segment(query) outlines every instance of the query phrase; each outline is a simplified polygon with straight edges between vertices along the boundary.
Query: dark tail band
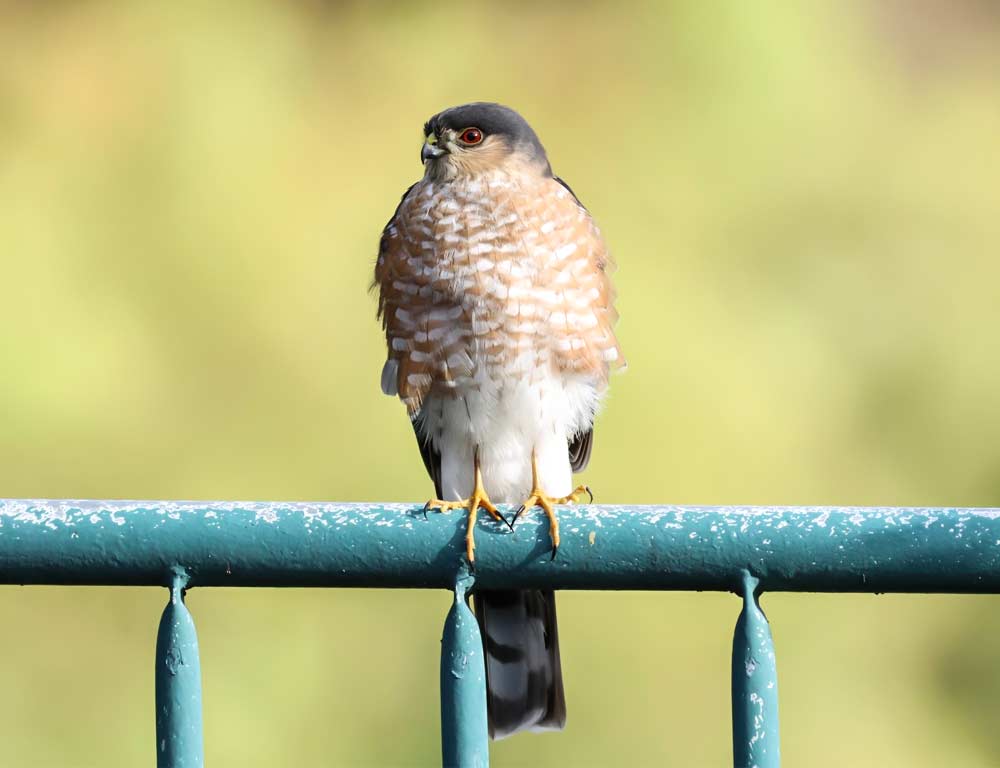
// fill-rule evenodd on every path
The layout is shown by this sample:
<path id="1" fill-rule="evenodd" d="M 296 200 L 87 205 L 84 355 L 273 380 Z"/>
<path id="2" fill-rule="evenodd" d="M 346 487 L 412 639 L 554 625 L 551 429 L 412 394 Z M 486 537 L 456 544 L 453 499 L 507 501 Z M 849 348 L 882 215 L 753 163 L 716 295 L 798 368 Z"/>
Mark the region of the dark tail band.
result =
<path id="1" fill-rule="evenodd" d="M 490 738 L 500 739 L 522 730 L 558 730 L 564 728 L 566 711 L 560 661 L 554 591 L 525 590 L 521 591 L 487 591 L 474 593 L 474 605 L 485 648 L 488 715 Z"/>

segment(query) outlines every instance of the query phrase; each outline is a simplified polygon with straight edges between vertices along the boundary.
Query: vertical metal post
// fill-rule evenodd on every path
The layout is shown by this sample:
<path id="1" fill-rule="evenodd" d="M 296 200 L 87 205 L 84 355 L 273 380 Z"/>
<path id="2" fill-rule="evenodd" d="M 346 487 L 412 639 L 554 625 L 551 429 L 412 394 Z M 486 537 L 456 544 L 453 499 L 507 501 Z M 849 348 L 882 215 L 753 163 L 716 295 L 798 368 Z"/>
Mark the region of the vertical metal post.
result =
<path id="1" fill-rule="evenodd" d="M 481 636 L 476 618 L 466 603 L 466 593 L 475 580 L 465 566 L 456 578 L 453 603 L 446 619 L 442 640 L 440 675 L 442 750 L 444 768 L 487 768 L 489 762 L 485 667 L 485 661 Z"/>
<path id="2" fill-rule="evenodd" d="M 170 590 L 170 599 L 162 615 L 157 634 L 155 672 L 157 768 L 202 768 L 204 764 L 200 663 L 196 631 L 192 616 L 184 604 L 184 589 L 186 577 L 177 575 Z"/>
<path id="3" fill-rule="evenodd" d="M 745 570 L 742 576 L 743 607 L 735 629 L 732 656 L 732 715 L 734 764 L 735 768 L 780 768 L 780 758 L 777 676 L 775 653 L 769 625 L 755 594 L 760 581 Z"/>

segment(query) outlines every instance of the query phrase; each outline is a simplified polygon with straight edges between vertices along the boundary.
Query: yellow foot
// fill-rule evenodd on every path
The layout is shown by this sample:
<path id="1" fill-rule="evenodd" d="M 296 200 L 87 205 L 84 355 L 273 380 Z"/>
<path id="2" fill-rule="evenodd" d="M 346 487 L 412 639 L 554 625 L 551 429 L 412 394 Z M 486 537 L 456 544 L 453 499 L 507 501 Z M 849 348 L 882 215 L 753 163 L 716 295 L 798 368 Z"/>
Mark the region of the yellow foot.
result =
<path id="1" fill-rule="evenodd" d="M 477 454 L 474 468 L 475 476 L 474 487 L 471 498 L 457 501 L 434 499 L 429 500 L 424 507 L 425 515 L 428 510 L 449 512 L 455 509 L 468 510 L 468 517 L 466 539 L 466 552 L 470 566 L 474 567 L 475 561 L 474 550 L 475 552 L 474 531 L 479 509 L 482 508 L 496 520 L 511 526 L 491 502 L 484 488 Z"/>
<path id="2" fill-rule="evenodd" d="M 555 504 L 561 504 L 578 503 L 584 494 L 588 495 L 588 503 L 593 503 L 593 494 L 589 486 L 581 485 L 576 488 L 569 494 L 563 497 L 551 499 L 551 502 Z"/>
<path id="3" fill-rule="evenodd" d="M 554 505 L 578 502 L 585 492 L 588 496 L 591 503 L 593 499 L 593 494 L 588 486 L 579 486 L 566 496 L 560 497 L 550 497 L 540 488 L 535 457 L 533 453 L 532 458 L 532 489 L 528 497 L 523 504 L 519 507 L 509 525 L 512 529 L 518 518 L 525 510 L 538 506 L 543 509 L 549 521 L 552 546 L 551 560 L 554 560 L 560 546 L 559 523 L 554 509 Z"/>

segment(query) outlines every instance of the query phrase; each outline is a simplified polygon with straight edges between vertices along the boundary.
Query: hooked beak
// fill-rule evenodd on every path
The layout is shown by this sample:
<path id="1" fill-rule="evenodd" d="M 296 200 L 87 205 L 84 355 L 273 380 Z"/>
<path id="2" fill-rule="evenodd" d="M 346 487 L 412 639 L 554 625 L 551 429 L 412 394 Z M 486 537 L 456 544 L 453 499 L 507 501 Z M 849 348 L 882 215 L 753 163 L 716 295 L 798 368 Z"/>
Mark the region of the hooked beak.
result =
<path id="1" fill-rule="evenodd" d="M 421 157 L 421 162 L 425 164 L 428 160 L 432 160 L 440 157 L 443 155 L 448 153 L 447 150 L 435 144 L 431 144 L 426 141 L 422 146 L 420 157 Z"/>

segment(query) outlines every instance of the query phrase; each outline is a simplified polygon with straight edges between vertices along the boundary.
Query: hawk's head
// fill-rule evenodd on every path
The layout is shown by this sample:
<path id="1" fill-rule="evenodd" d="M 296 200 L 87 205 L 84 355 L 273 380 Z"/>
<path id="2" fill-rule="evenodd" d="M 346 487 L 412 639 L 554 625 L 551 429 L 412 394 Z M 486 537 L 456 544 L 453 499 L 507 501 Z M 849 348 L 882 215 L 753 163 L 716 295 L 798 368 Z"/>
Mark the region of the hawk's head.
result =
<path id="1" fill-rule="evenodd" d="M 474 175 L 492 170 L 520 165 L 550 176 L 551 172 L 544 148 L 533 130 L 524 119 L 513 109 L 494 103 L 477 102 L 447 109 L 433 116 L 424 126 L 425 139 L 421 152 L 421 161 L 425 164 L 427 176 L 437 179 L 451 179 L 464 175 Z"/>

